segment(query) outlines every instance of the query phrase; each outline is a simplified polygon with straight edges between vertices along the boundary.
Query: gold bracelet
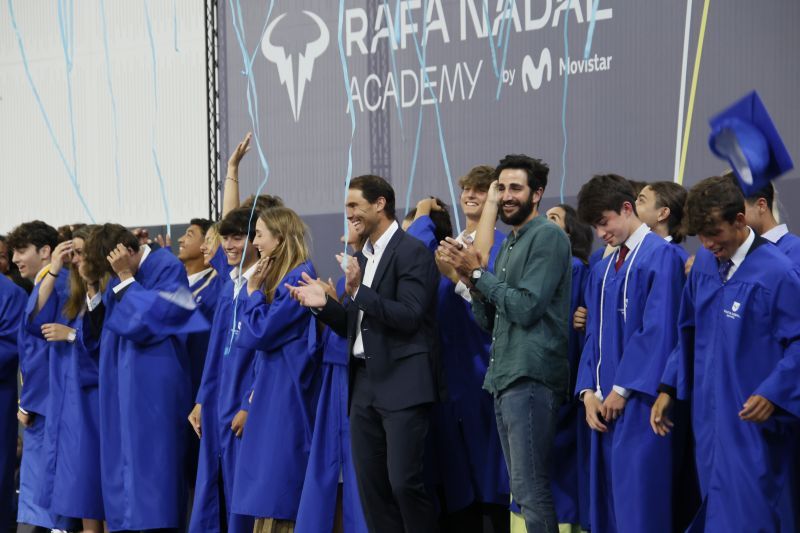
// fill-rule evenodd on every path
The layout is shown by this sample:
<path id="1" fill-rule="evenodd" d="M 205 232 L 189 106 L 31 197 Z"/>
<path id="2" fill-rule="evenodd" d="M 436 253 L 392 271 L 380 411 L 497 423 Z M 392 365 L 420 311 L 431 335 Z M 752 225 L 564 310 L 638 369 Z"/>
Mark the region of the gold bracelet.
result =
<path id="1" fill-rule="evenodd" d="M 226 176 L 226 180 L 230 180 L 236 183 L 240 182 L 239 181 L 238 178 L 233 178 L 229 176 Z"/>

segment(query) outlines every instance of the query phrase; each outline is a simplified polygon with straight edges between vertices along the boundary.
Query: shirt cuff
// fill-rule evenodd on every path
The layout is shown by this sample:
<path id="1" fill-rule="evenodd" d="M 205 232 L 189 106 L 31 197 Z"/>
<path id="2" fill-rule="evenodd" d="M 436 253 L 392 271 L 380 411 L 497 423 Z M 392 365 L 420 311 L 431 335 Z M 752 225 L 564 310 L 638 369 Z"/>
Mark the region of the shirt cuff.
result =
<path id="1" fill-rule="evenodd" d="M 631 392 L 631 391 L 623 387 L 616 385 L 613 386 L 613 391 L 615 392 L 621 396 L 626 399 L 630 396 Z"/>
<path id="2" fill-rule="evenodd" d="M 102 296 L 99 292 L 90 298 L 88 295 L 86 297 L 87 307 L 90 312 L 94 310 L 102 301 Z"/>
<path id="3" fill-rule="evenodd" d="M 466 301 L 472 303 L 472 296 L 469 289 L 462 281 L 458 281 L 455 287 L 455 293 L 461 297 Z"/>
<path id="4" fill-rule="evenodd" d="M 114 286 L 112 290 L 113 290 L 115 294 L 117 294 L 124 289 L 130 285 L 134 282 L 135 282 L 135 278 L 131 277 L 126 280 L 119 283 L 118 285 Z"/>
<path id="5" fill-rule="evenodd" d="M 18 409 L 22 414 L 27 415 L 30 413 L 24 409 L 20 406 L 18 406 Z"/>

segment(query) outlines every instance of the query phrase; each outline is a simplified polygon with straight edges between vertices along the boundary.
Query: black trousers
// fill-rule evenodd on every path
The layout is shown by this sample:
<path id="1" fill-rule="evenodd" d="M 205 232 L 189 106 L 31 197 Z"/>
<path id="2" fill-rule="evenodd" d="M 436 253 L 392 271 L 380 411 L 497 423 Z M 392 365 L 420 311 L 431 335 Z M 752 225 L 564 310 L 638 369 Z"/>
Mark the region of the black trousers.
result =
<path id="1" fill-rule="evenodd" d="M 374 395 L 368 375 L 363 367 L 358 367 L 355 372 L 350 410 L 350 428 L 352 453 L 359 492 L 369 531 L 376 533 L 436 533 L 438 529 L 435 507 L 424 485 L 423 468 L 425 442 L 430 423 L 431 404 L 420 405 L 396 411 L 388 411 L 374 407 Z"/>

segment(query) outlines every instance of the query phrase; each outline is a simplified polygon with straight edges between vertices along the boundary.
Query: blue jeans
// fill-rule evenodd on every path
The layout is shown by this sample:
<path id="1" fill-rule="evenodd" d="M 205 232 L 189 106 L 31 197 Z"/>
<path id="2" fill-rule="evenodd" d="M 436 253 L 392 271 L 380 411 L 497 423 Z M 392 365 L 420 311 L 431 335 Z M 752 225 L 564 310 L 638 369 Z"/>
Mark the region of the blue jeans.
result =
<path id="1" fill-rule="evenodd" d="M 512 494 L 521 509 L 528 533 L 557 533 L 558 527 L 550 484 L 551 454 L 554 443 L 557 416 L 560 403 L 555 392 L 541 383 L 528 379 L 523 379 L 516 382 L 495 396 L 495 413 L 499 435 L 509 473 Z"/>

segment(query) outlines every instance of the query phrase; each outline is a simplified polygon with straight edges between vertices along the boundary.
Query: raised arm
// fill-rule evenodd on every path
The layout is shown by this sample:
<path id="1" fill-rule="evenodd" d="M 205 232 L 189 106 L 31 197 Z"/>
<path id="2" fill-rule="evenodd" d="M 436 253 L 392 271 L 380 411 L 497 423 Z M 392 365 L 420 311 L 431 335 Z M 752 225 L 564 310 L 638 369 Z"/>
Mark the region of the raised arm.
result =
<path id="1" fill-rule="evenodd" d="M 482 260 L 484 269 L 488 266 L 491 251 L 494 244 L 495 232 L 495 228 L 499 207 L 498 203 L 499 199 L 498 187 L 498 183 L 495 179 L 490 185 L 487 196 L 476 231 L 476 236 L 473 243 L 473 247 L 478 251 Z"/>
<path id="2" fill-rule="evenodd" d="M 223 219 L 230 211 L 239 207 L 240 203 L 238 173 L 239 165 L 243 157 L 249 150 L 252 133 L 248 133 L 237 146 L 231 155 L 228 161 L 227 171 L 223 191 L 223 203 L 221 215 Z"/>
<path id="3" fill-rule="evenodd" d="M 30 318 L 34 318 L 44 306 L 48 300 L 56 286 L 56 281 L 61 270 L 64 266 L 64 264 L 71 257 L 72 249 L 72 239 L 61 243 L 56 246 L 52 254 L 51 262 L 48 271 L 48 275 L 45 275 L 39 285 L 36 306 Z"/>

